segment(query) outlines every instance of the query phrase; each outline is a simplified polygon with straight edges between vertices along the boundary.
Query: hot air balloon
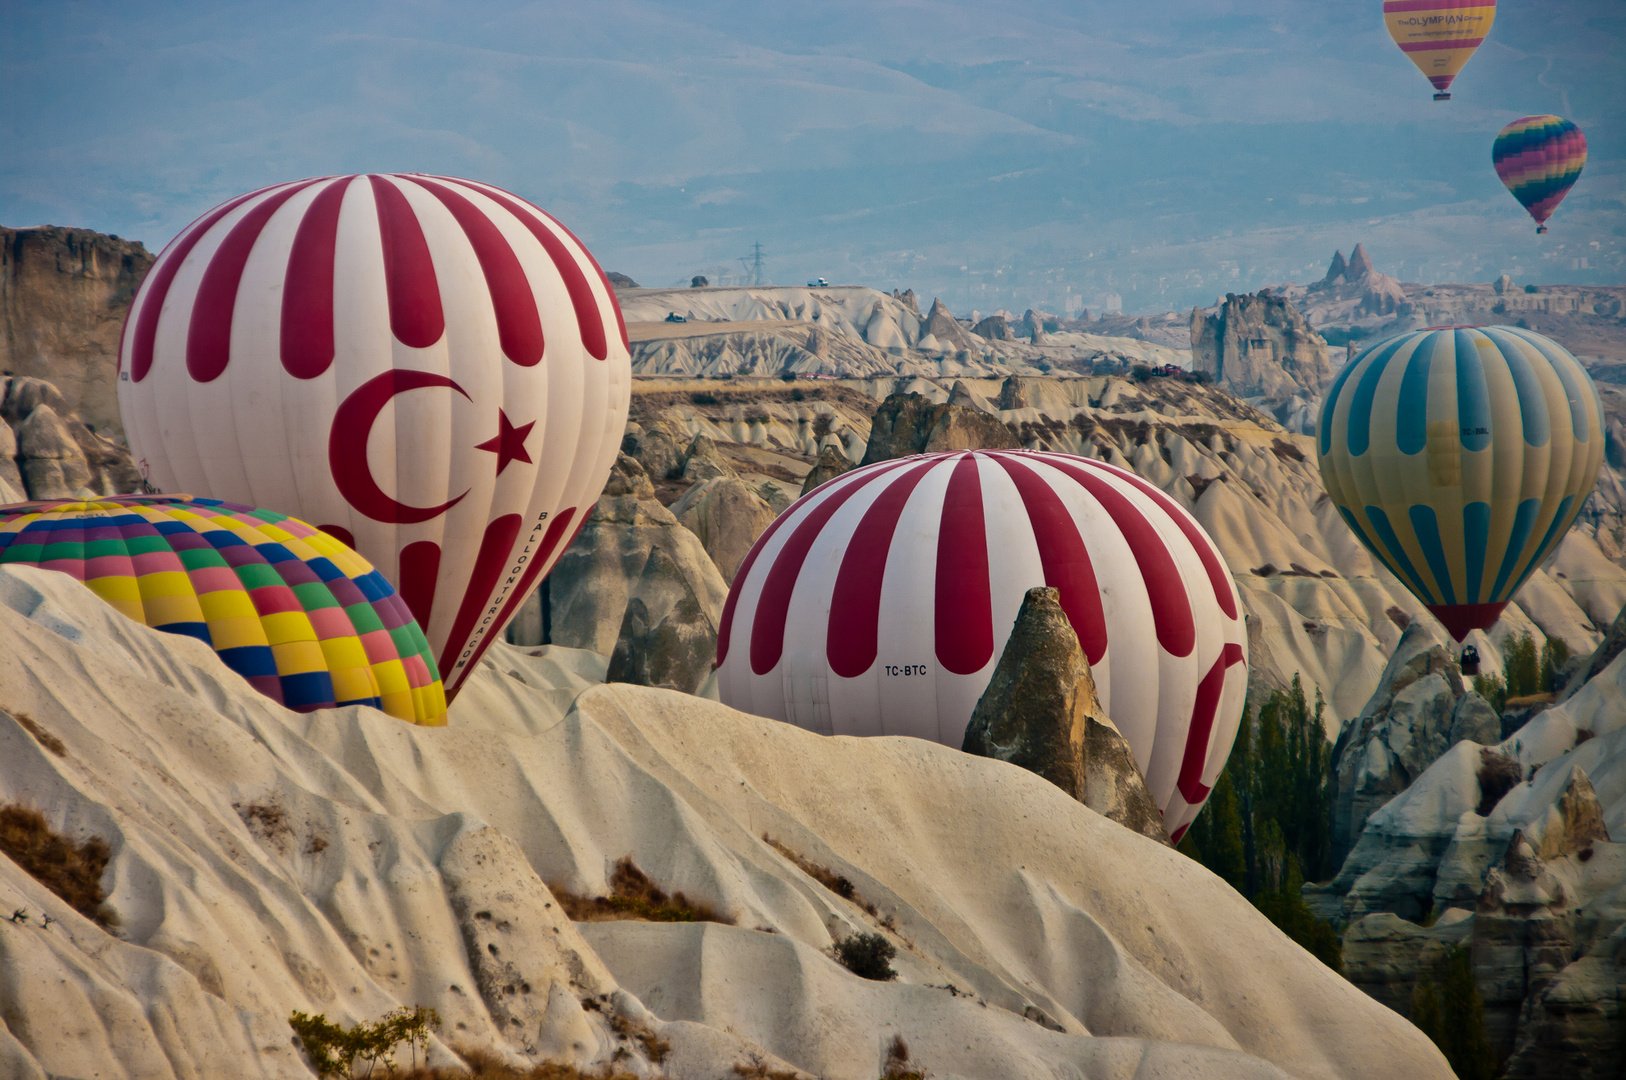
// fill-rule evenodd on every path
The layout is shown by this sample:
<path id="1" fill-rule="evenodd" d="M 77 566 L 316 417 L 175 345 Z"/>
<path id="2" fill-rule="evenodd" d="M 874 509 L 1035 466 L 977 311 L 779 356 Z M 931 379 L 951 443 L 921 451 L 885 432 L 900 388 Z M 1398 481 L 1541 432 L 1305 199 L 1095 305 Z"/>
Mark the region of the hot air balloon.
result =
<path id="1" fill-rule="evenodd" d="M 416 724 L 442 725 L 447 721 L 445 693 L 425 636 L 389 583 L 361 557 L 334 538 L 297 519 L 263 509 L 176 494 L 172 496 L 115 496 L 86 501 L 65 500 L 0 506 L 0 563 L 33 565 L 70 574 L 121 613 L 158 630 L 195 637 L 212 646 L 223 661 L 262 694 L 298 712 L 362 703 Z"/>
<path id="2" fill-rule="evenodd" d="M 189 225 L 156 260 L 131 306 L 120 351 L 120 412 L 139 468 L 153 490 L 185 491 L 294 513 L 354 546 L 392 581 L 429 638 L 451 697 L 492 640 L 579 529 L 606 481 L 625 425 L 630 393 L 630 358 L 619 306 L 599 266 L 571 233 L 541 210 L 493 186 L 454 178 L 411 174 L 328 177 L 275 185 L 225 202 Z"/>
<path id="3" fill-rule="evenodd" d="M 1236 587 L 1217 548 L 1195 520 L 1167 495 L 1130 472 L 1082 457 L 1046 452 L 975 451 L 929 454 L 888 461 L 848 472 L 812 491 L 781 514 L 751 549 L 730 591 L 719 630 L 717 678 L 721 699 L 733 707 L 830 735 L 909 735 L 960 748 L 966 726 L 1004 648 L 1027 589 L 1054 586 L 1092 667 L 1101 702 L 1127 739 L 1172 835 L 1180 836 L 1206 798 L 1229 753 L 1239 723 L 1246 683 L 1246 635 Z"/>
<path id="4" fill-rule="evenodd" d="M 1547 233 L 1546 221 L 1577 180 L 1587 160 L 1587 143 L 1584 135 L 1574 123 L 1554 115 L 1526 116 L 1509 124 L 1498 134 L 1493 147 L 1493 163 L 1502 182 L 1537 223 L 1537 233 Z"/>
<path id="5" fill-rule="evenodd" d="M 1449 86 L 1490 31 L 1495 15 L 1495 0 L 1384 0 L 1383 11 L 1386 27 L 1393 40 L 1435 87 L 1434 101 L 1450 100 Z"/>
<path id="6" fill-rule="evenodd" d="M 1593 486 L 1605 451 L 1602 404 L 1588 374 L 1567 350 L 1528 329 L 1496 327 L 1432 327 L 1392 337 L 1367 349 L 1343 368 L 1326 396 L 1318 426 L 1319 467 L 1326 492 L 1360 542 L 1432 611 L 1457 640 L 1494 624 L 1511 597 L 1569 530 Z"/>

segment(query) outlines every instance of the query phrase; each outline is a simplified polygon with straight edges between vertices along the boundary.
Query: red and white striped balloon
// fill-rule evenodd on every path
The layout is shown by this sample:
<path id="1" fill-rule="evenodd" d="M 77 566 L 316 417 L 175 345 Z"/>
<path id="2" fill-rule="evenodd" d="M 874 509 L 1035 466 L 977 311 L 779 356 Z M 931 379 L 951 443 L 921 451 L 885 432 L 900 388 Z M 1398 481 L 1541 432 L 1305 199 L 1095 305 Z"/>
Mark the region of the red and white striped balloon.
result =
<path id="1" fill-rule="evenodd" d="M 1093 670 L 1101 703 L 1127 739 L 1175 837 L 1194 819 L 1229 754 L 1241 718 L 1246 682 L 1246 634 L 1238 593 L 1219 551 L 1191 515 L 1160 490 L 1128 471 L 1082 457 L 1048 452 L 973 451 L 919 455 L 859 468 L 822 485 L 781 514 L 750 551 L 731 589 L 720 627 L 718 680 L 722 700 L 733 707 L 831 735 L 911 735 L 956 747 L 999 659 L 1028 588 L 1055 586 Z"/>
<path id="2" fill-rule="evenodd" d="M 129 310 L 121 348 L 118 392 L 125 429 L 142 474 L 154 488 L 268 507 L 314 522 L 356 548 L 390 579 L 427 633 L 450 698 L 529 591 L 567 546 L 603 488 L 623 434 L 630 397 L 630 355 L 615 293 L 591 255 L 569 231 L 540 209 L 491 185 L 447 177 L 406 174 L 327 177 L 274 185 L 223 203 L 188 226 L 155 261 Z"/>

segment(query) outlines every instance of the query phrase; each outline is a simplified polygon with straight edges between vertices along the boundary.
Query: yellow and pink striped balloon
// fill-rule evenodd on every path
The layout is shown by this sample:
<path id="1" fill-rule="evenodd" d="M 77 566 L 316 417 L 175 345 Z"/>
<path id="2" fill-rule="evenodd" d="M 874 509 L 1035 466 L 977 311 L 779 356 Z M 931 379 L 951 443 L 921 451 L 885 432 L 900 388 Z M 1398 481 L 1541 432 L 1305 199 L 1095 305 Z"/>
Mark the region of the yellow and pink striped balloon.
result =
<path id="1" fill-rule="evenodd" d="M 1450 100 L 1449 87 L 1488 33 L 1494 20 L 1495 0 L 1385 0 L 1383 10 L 1386 27 L 1394 41 L 1436 88 L 1435 101 Z"/>

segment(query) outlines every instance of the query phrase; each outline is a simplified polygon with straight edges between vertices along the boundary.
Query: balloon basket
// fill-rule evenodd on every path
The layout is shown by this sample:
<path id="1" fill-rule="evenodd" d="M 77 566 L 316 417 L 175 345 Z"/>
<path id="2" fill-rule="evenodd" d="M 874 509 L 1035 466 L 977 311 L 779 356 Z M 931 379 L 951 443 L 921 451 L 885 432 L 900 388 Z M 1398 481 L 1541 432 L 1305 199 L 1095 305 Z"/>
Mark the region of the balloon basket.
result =
<path id="1" fill-rule="evenodd" d="M 1443 92 L 1437 93 L 1433 96 L 1433 101 L 1446 101 L 1451 99 L 1451 94 L 1448 92 Z"/>
<path id="2" fill-rule="evenodd" d="M 1536 232 L 1539 234 L 1543 234 L 1548 232 L 1548 228 L 1544 225 L 1538 225 Z"/>

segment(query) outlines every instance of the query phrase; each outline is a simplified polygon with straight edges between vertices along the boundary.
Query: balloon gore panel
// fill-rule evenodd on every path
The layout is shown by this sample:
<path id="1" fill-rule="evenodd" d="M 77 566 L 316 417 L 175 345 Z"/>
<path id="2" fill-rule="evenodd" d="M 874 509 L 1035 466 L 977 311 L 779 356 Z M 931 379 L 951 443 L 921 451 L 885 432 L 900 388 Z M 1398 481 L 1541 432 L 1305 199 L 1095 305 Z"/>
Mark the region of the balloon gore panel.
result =
<path id="1" fill-rule="evenodd" d="M 1386 28 L 1397 45 L 1428 79 L 1437 91 L 1436 100 L 1449 100 L 1449 87 L 1489 32 L 1495 16 L 1495 0 L 1385 0 L 1383 11 Z"/>
<path id="2" fill-rule="evenodd" d="M 1546 232 L 1545 222 L 1576 182 L 1587 160 L 1587 141 L 1575 123 L 1554 115 L 1526 116 L 1509 124 L 1499 133 L 1493 145 L 1493 165 L 1508 190 L 1538 224 L 1538 232 Z"/>
<path id="3" fill-rule="evenodd" d="M 445 692 L 426 638 L 392 588 L 368 562 L 329 535 L 293 517 L 218 500 L 141 495 L 18 504 L 0 507 L 0 564 L 29 564 L 71 575 L 125 615 L 161 631 L 193 637 L 213 647 L 222 660 L 261 693 L 297 712 L 361 703 L 421 725 L 446 723 Z"/>
<path id="4" fill-rule="evenodd" d="M 1340 514 L 1362 544 L 1412 591 L 1457 639 L 1494 624 L 1511 598 L 1563 538 L 1594 485 L 1603 454 L 1603 415 L 1585 369 L 1562 347 L 1532 331 L 1513 327 L 1437 327 L 1408 332 L 1375 345 L 1354 358 L 1334 382 L 1321 415 L 1317 443 L 1322 481 Z M 1402 378 L 1384 377 L 1385 366 L 1396 357 L 1411 357 Z"/>

